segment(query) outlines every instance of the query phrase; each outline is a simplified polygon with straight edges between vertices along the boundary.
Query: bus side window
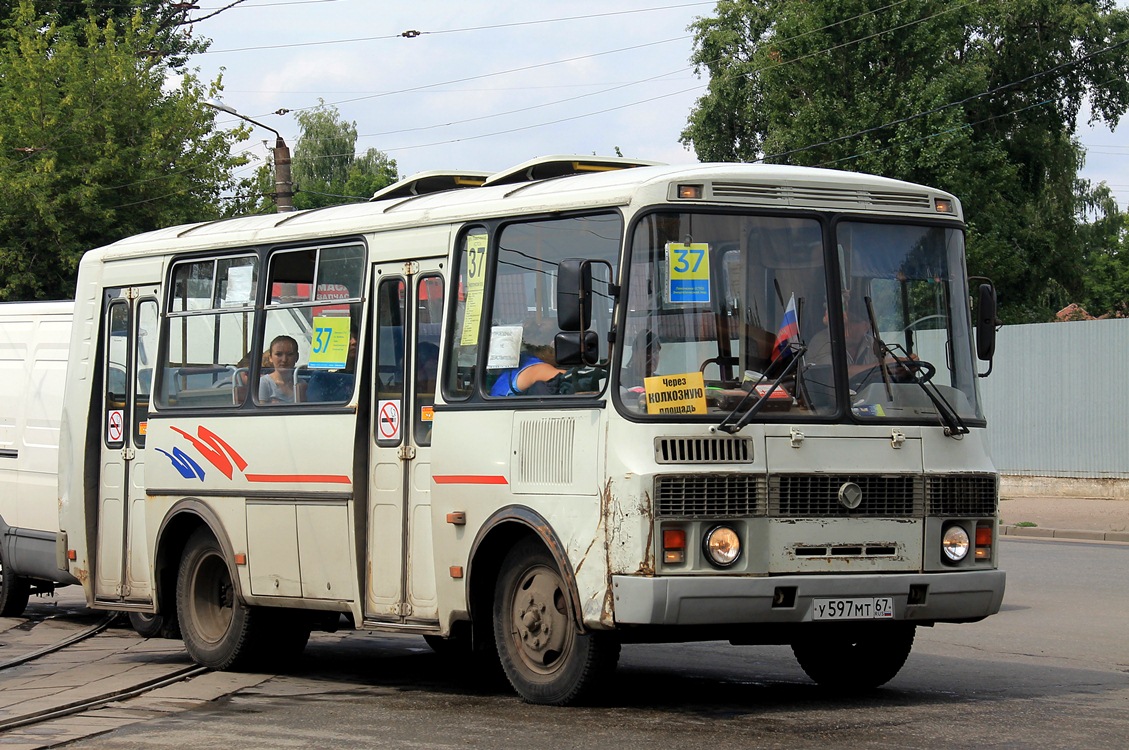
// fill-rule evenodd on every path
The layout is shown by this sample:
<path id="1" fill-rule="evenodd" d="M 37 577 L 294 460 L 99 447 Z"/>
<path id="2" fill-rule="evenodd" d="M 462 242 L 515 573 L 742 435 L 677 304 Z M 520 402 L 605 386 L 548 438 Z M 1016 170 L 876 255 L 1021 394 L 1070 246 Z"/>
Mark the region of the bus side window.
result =
<path id="1" fill-rule="evenodd" d="M 430 445 L 434 403 L 438 371 L 439 347 L 439 331 L 443 316 L 444 290 L 443 278 L 436 276 L 425 276 L 420 279 L 417 286 L 416 331 L 414 401 L 414 413 L 413 426 L 416 443 L 422 446 Z"/>
<path id="2" fill-rule="evenodd" d="M 166 308 L 166 335 L 165 358 L 158 363 L 157 384 L 160 390 L 155 396 L 159 405 L 169 407 L 232 408 L 239 403 L 236 398 L 236 370 L 244 365 L 256 317 L 254 309 L 254 290 L 257 283 L 258 259 L 250 254 L 178 262 L 174 265 Z"/>
<path id="3" fill-rule="evenodd" d="M 132 419 L 135 446 L 144 447 L 147 430 L 148 413 L 151 395 L 153 374 L 155 359 L 158 319 L 158 307 L 155 299 L 142 299 L 137 308 L 137 320 L 134 347 L 134 365 L 136 373 Z"/>

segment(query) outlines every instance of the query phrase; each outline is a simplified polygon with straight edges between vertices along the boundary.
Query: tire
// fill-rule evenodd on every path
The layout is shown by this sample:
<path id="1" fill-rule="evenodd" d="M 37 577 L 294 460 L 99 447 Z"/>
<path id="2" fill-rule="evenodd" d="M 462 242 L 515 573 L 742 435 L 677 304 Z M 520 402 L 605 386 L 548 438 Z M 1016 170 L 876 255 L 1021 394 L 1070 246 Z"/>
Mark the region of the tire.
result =
<path id="1" fill-rule="evenodd" d="M 450 637 L 444 637 L 436 635 L 422 635 L 425 641 L 432 651 L 441 656 L 447 657 L 464 658 L 469 658 L 472 653 L 471 644 L 469 640 L 464 638 Z"/>
<path id="2" fill-rule="evenodd" d="M 200 528 L 189 538 L 178 573 L 176 594 L 180 628 L 186 649 L 191 658 L 200 665 L 219 670 L 234 670 L 248 666 L 254 658 L 253 642 L 258 612 L 239 601 L 232 575 L 219 544 L 208 528 Z"/>
<path id="3" fill-rule="evenodd" d="M 146 638 L 156 638 L 177 639 L 181 638 L 178 620 L 158 614 L 131 612 L 129 616 L 130 624 L 137 633 Z"/>
<path id="4" fill-rule="evenodd" d="M 495 590 L 493 620 L 495 640 L 501 665 L 510 683 L 519 695 L 530 704 L 566 705 L 589 697 L 602 680 L 614 671 L 620 652 L 619 641 L 612 634 L 597 633 L 583 634 L 578 631 L 567 586 L 552 557 L 539 541 L 529 538 L 518 543 L 506 556 Z"/>
<path id="5" fill-rule="evenodd" d="M 20 617 L 26 609 L 30 593 L 30 585 L 27 579 L 8 573 L 2 552 L 0 552 L 0 616 L 7 617 Z"/>
<path id="6" fill-rule="evenodd" d="M 803 671 L 820 686 L 836 690 L 875 689 L 895 677 L 905 663 L 912 649 L 916 626 L 912 623 L 886 623 L 861 626 L 845 627 L 834 630 L 819 630 L 814 634 L 792 644 L 792 650 Z"/>
<path id="7" fill-rule="evenodd" d="M 301 656 L 308 642 L 312 628 L 312 620 L 307 612 L 276 609 L 255 608 L 256 626 L 263 626 L 256 632 L 255 651 L 255 665 L 267 670 L 284 672 L 290 670 Z"/>

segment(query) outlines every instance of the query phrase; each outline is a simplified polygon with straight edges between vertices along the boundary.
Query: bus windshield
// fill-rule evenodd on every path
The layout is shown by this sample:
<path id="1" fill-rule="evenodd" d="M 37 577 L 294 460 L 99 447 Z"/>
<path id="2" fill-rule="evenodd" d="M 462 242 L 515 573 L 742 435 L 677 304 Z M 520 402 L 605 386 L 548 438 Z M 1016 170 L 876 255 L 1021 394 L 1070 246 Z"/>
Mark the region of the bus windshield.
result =
<path id="1" fill-rule="evenodd" d="M 962 230 L 955 227 L 854 220 L 830 222 L 823 216 L 788 217 L 694 212 L 651 213 L 637 224 L 632 237 L 618 393 L 624 411 L 659 418 L 708 416 L 713 419 L 756 406 L 756 419 L 836 419 L 954 424 L 980 419 L 964 274 Z"/>

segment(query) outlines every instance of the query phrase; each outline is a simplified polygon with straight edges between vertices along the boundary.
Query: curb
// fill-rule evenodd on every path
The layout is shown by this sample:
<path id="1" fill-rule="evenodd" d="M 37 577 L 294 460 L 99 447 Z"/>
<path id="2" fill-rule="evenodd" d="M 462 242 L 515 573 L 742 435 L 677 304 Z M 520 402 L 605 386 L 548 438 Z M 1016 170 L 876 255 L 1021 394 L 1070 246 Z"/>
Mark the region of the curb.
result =
<path id="1" fill-rule="evenodd" d="M 999 530 L 1001 536 L 1050 539 L 1084 541 L 1100 541 L 1122 543 L 1129 543 L 1129 532 L 1123 531 L 1065 530 L 1037 527 L 1001 526 Z"/>

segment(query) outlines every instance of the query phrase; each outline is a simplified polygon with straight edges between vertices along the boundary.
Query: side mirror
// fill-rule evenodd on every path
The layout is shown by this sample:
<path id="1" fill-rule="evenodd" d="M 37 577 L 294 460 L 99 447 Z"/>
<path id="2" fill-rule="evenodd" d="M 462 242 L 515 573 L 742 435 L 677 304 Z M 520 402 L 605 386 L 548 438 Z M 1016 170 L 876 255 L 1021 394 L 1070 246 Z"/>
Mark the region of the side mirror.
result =
<path id="1" fill-rule="evenodd" d="M 997 311 L 995 289 L 989 284 L 980 284 L 979 289 L 977 310 L 976 339 L 977 356 L 981 360 L 990 362 L 994 355 L 996 337 Z"/>
<path id="2" fill-rule="evenodd" d="M 590 262 L 580 258 L 569 258 L 561 261 L 558 266 L 557 285 L 557 306 L 558 326 L 562 331 L 575 332 L 586 331 L 591 320 L 592 302 L 591 296 L 592 286 L 592 272 Z"/>
<path id="3" fill-rule="evenodd" d="M 599 363 L 599 337 L 597 333 L 591 330 L 582 332 L 570 331 L 557 333 L 554 340 L 555 356 L 556 361 L 559 366 L 592 366 Z"/>

